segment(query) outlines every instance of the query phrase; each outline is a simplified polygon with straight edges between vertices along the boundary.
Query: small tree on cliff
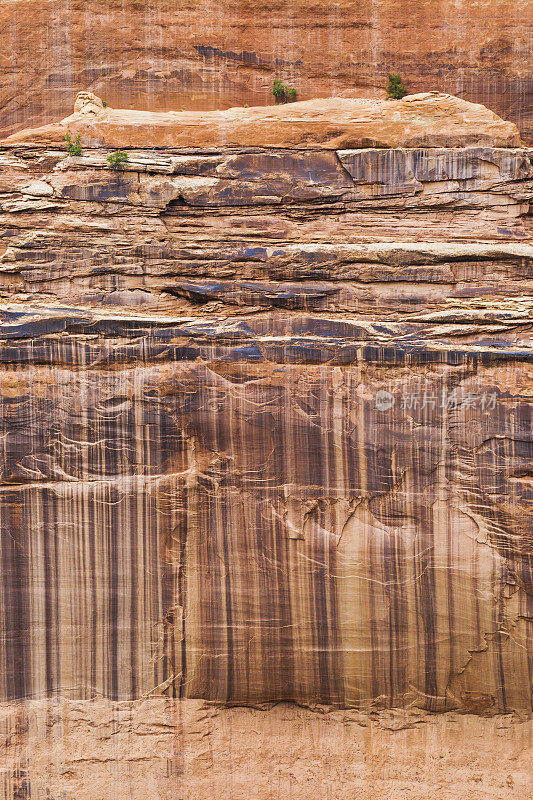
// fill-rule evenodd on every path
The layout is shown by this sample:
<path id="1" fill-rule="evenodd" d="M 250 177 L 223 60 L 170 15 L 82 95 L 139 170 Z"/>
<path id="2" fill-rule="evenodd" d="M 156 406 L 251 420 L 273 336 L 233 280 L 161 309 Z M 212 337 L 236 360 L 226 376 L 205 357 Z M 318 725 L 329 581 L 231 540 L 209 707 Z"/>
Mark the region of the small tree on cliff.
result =
<path id="1" fill-rule="evenodd" d="M 273 95 L 274 95 L 276 104 L 291 102 L 295 101 L 297 97 L 296 89 L 287 87 L 280 79 L 274 79 L 273 88 Z"/>
<path id="2" fill-rule="evenodd" d="M 68 153 L 70 156 L 77 157 L 82 155 L 82 148 L 79 135 L 77 135 L 74 142 L 72 142 L 71 137 L 67 131 L 65 138 Z"/>
<path id="3" fill-rule="evenodd" d="M 400 100 L 408 94 L 408 90 L 404 84 L 401 75 L 392 73 L 388 75 L 387 99 Z"/>
<path id="4" fill-rule="evenodd" d="M 107 156 L 107 161 L 110 169 L 119 169 L 129 161 L 128 153 L 118 150 Z"/>

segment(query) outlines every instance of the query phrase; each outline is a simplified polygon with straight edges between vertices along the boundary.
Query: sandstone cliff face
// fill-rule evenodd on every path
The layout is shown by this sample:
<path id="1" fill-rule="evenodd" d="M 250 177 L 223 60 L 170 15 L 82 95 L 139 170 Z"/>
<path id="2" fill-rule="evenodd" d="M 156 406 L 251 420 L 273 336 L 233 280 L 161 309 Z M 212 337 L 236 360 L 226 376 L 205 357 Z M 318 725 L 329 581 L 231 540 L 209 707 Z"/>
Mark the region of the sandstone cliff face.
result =
<path id="1" fill-rule="evenodd" d="M 213 3 L 207 0 L 176 4 L 175 0 L 149 0 L 145 2 L 105 0 L 1 0 L 0 63 L 0 129 L 7 133 L 58 119 L 69 111 L 73 94 L 89 87 L 114 106 L 153 110 L 226 108 L 239 105 L 264 105 L 272 102 L 272 78 L 281 77 L 295 86 L 301 99 L 334 95 L 373 97 L 383 89 L 388 71 L 402 71 L 412 92 L 435 90 L 446 91 L 486 105 L 516 123 L 530 142 L 533 130 L 532 103 L 532 17 L 530 0 L 479 0 L 475 3 L 434 0 L 414 3 L 407 0 L 342 0 L 331 5 L 300 0 L 262 5 L 255 2 Z"/>
<path id="2" fill-rule="evenodd" d="M 492 753 L 476 755 L 497 782 L 502 797 L 530 790 L 528 775 L 509 765 L 527 750 L 531 707 L 533 592 L 532 464 L 533 352 L 531 345 L 533 153 L 516 142 L 516 129 L 489 114 L 450 135 L 428 119 L 425 146 L 413 144 L 413 119 L 386 103 L 394 136 L 377 147 L 373 119 L 337 118 L 335 135 L 303 107 L 297 132 L 266 147 L 276 112 L 242 111 L 245 131 L 258 124 L 254 148 L 227 142 L 229 126 L 196 128 L 200 142 L 183 147 L 184 121 L 171 121 L 168 146 L 150 151 L 134 136 L 153 137 L 170 119 L 154 116 L 147 129 L 119 111 L 73 116 L 65 124 L 6 142 L 0 155 L 1 294 L 0 414 L 3 448 L 1 499 L 0 687 L 5 745 L 4 795 L 22 797 L 31 781 L 35 792 L 105 799 L 114 774 L 125 796 L 266 798 L 272 795 L 271 763 L 282 765 L 277 790 L 307 798 L 332 796 L 322 774 L 337 785 L 337 797 L 385 796 L 402 778 L 383 773 L 386 748 L 413 798 L 446 786 L 443 797 L 470 798 L 477 773 L 449 756 L 465 781 L 450 788 L 440 766 L 421 783 L 399 754 L 428 747 L 424 732 L 389 745 L 387 729 L 431 726 L 462 749 L 478 734 L 493 742 Z M 105 159 L 121 127 L 130 158 L 124 170 L 111 171 Z M 66 126 L 86 144 L 82 156 L 71 159 L 59 145 Z M 252 718 L 227 706 L 261 707 L 282 701 L 286 704 Z M 515 737 L 504 754 L 495 731 L 507 726 Z M 291 761 L 267 749 L 272 734 Z M 457 102 L 426 97 L 421 103 Z"/>

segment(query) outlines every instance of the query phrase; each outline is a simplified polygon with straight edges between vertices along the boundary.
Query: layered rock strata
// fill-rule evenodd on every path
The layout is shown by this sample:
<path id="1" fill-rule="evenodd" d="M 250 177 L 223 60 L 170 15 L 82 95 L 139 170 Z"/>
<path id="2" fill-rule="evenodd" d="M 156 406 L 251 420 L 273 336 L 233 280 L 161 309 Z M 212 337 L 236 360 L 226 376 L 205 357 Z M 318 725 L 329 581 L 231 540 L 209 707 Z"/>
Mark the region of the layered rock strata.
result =
<path id="1" fill-rule="evenodd" d="M 14 737 L 9 709 L 31 697 L 37 720 L 57 695 L 73 702 L 61 707 L 82 725 L 97 711 L 95 696 L 108 708 L 157 696 L 172 731 L 180 713 L 209 738 L 214 724 L 197 720 L 198 699 L 225 706 L 293 702 L 333 715 L 332 724 L 418 725 L 431 711 L 519 720 L 531 713 L 533 590 L 532 468 L 533 350 L 531 346 L 533 245 L 530 206 L 533 195 L 532 151 L 517 144 L 515 127 L 477 111 L 478 127 L 455 131 L 453 145 L 412 146 L 413 120 L 397 121 L 394 147 L 316 144 L 314 122 L 272 147 L 129 148 L 125 167 L 109 170 L 106 143 L 115 146 L 118 112 L 100 118 L 101 146 L 91 146 L 95 117 L 80 113 L 65 124 L 81 134 L 83 155 L 68 158 L 56 133 L 34 145 L 26 135 L 5 144 L 0 156 L 1 293 L 0 412 L 3 445 L 0 625 L 0 693 L 6 704 L 5 735 Z M 39 751 L 27 720 L 20 744 L 31 763 Z M 183 798 L 211 796 L 191 772 L 191 783 L 180 784 Z M 27 779 L 8 762 L 6 797 Z M 40 755 L 40 786 L 58 785 Z M 337 124 L 340 142 L 353 135 L 351 121 Z M 146 724 L 141 703 L 127 735 Z M 499 133 L 494 145 L 485 124 Z"/>

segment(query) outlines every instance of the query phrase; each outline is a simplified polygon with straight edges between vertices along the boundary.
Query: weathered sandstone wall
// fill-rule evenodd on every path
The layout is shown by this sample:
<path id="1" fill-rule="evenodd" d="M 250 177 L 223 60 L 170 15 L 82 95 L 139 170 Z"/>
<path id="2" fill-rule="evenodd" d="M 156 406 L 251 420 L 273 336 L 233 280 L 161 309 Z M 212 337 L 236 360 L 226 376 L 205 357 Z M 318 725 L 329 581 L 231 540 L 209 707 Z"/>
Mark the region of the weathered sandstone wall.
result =
<path id="1" fill-rule="evenodd" d="M 28 701 L 23 705 L 0 705 L 0 735 L 3 741 L 0 795 L 5 800 L 63 798 L 70 800 L 144 800 L 148 797 L 162 800 L 268 800 L 283 798 L 303 800 L 398 800 L 484 800 L 495 797 L 499 800 L 530 800 L 532 721 L 518 722 L 512 714 L 489 717 L 450 713 L 429 716 L 414 712 L 374 712 L 370 715 L 319 708 L 313 710 L 283 703 L 258 708 L 224 707 L 199 701 L 149 698 L 133 703 L 112 703 L 98 699 L 87 701 Z"/>
<path id="2" fill-rule="evenodd" d="M 264 800 L 270 797 L 470 800 L 477 797 L 529 797 L 533 640 L 533 350 L 531 343 L 533 296 L 533 152 L 519 143 L 515 127 L 480 108 L 449 97 L 425 96 L 391 104 L 346 102 L 333 124 L 327 102 L 186 118 L 102 110 L 88 97 L 64 123 L 14 137 L 0 151 L 0 314 L 0 426 L 2 449 L 0 484 L 0 724 L 4 797 L 137 798 Z M 122 142 L 130 157 L 123 169 L 110 171 L 105 155 Z M 84 143 L 81 157 L 68 157 L 62 140 L 67 129 Z"/>
<path id="3" fill-rule="evenodd" d="M 272 3 L 194 1 L 178 3 L 170 0 L 0 0 L 0 131 L 6 133 L 58 119 L 70 110 L 73 94 L 87 88 L 97 92 L 113 106 L 152 110 L 225 108 L 241 105 L 264 105 L 272 102 L 272 78 L 281 76 L 297 88 L 301 99 L 335 95 L 374 96 L 383 90 L 388 72 L 397 70 L 405 75 L 411 92 L 434 90 L 449 92 L 484 104 L 516 123 L 532 144 L 533 11 L 530 0 L 365 0 L 318 3 L 308 0 Z"/>

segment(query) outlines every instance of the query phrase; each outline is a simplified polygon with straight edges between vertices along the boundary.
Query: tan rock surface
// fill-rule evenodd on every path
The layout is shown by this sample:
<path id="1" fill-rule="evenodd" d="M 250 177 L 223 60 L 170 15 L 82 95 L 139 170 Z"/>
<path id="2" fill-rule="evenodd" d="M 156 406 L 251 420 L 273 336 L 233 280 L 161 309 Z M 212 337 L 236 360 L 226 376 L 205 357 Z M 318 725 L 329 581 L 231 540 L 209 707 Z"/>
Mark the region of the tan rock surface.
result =
<path id="1" fill-rule="evenodd" d="M 85 702 L 29 700 L 22 709 L 6 704 L 0 706 L 0 734 L 4 746 L 0 763 L 0 799 L 5 800 L 30 796 L 42 800 L 59 797 L 69 800 L 185 800 L 268 800 L 283 798 L 294 800 L 466 800 L 531 800 L 533 790 L 530 763 L 533 724 L 510 714 L 490 718 L 460 714 L 426 715 L 407 711 L 374 713 L 369 717 L 353 712 L 333 712 L 325 708 L 313 710 L 282 703 L 262 708 L 225 708 L 201 702 L 155 698 L 132 703 L 115 704 L 99 699 Z"/>
<path id="2" fill-rule="evenodd" d="M 236 147 L 283 147 L 336 149 L 370 147 L 458 147 L 468 145 L 511 147 L 521 144 L 518 131 L 512 123 L 506 122 L 486 108 L 448 95 L 427 93 L 409 96 L 400 101 L 330 98 L 276 106 L 230 109 L 225 111 L 152 113 L 99 107 L 98 103 L 85 97 L 76 101 L 75 113 L 57 125 L 22 132 L 7 138 L 3 144 L 10 145 L 27 142 L 62 144 L 67 130 L 72 137 L 80 135 L 83 145 L 89 147 L 191 148 Z"/>
<path id="3" fill-rule="evenodd" d="M 94 115 L 100 113 L 104 108 L 103 101 L 92 92 L 82 91 L 77 94 L 74 106 L 74 113 L 82 113 L 88 115 Z"/>
<path id="4" fill-rule="evenodd" d="M 532 137 L 532 14 L 530 0 L 478 0 L 474 2 L 443 0 L 359 0 L 341 0 L 333 4 L 299 0 L 261 5 L 256 2 L 215 3 L 205 0 L 177 4 L 174 0 L 129 0 L 2 0 L 0 7 L 0 130 L 5 134 L 62 118 L 70 111 L 76 91 L 90 89 L 114 107 L 164 111 L 172 109 L 218 109 L 245 105 L 268 105 L 272 100 L 272 78 L 279 77 L 297 88 L 301 100 L 333 95 L 372 97 L 385 89 L 387 72 L 402 72 L 412 93 L 437 89 L 486 105 L 517 124 L 524 135 Z"/>

